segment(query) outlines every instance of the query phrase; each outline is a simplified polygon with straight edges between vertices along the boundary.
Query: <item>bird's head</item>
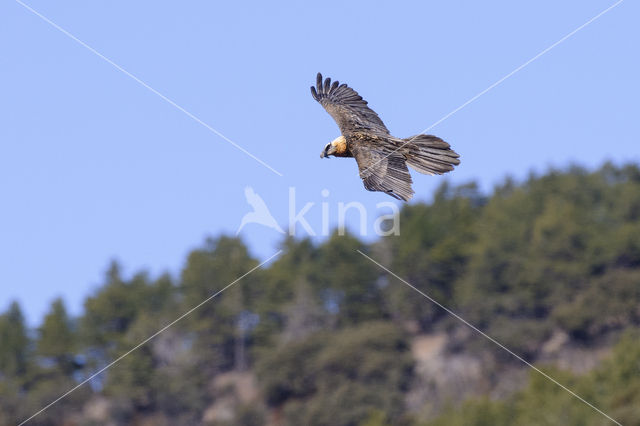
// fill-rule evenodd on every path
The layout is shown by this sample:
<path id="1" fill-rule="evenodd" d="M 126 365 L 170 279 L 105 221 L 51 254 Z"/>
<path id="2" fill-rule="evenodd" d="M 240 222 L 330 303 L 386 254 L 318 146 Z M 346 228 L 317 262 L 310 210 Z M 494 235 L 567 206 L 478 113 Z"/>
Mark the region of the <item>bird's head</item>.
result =
<path id="1" fill-rule="evenodd" d="M 342 156 L 346 153 L 347 149 L 347 142 L 345 137 L 341 135 L 325 146 L 321 154 L 321 158 L 329 157 L 331 155 L 338 156 Z"/>

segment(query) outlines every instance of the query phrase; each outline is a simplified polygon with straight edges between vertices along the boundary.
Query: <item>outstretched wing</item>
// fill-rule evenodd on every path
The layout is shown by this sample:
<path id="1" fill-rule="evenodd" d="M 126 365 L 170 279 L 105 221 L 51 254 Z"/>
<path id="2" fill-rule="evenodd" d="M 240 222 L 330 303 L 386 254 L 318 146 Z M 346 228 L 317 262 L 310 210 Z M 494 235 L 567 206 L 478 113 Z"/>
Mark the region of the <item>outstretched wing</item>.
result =
<path id="1" fill-rule="evenodd" d="M 382 121 L 374 111 L 367 106 L 367 102 L 354 90 L 345 84 L 340 85 L 338 81 L 331 83 L 331 78 L 326 78 L 323 83 L 321 73 L 317 73 L 317 78 L 316 87 L 311 86 L 311 91 L 313 98 L 321 104 L 337 123 L 343 135 L 347 135 L 357 131 L 364 131 L 373 132 L 381 134 L 390 134 Z"/>
<path id="2" fill-rule="evenodd" d="M 365 188 L 370 191 L 379 191 L 384 192 L 393 197 L 400 200 L 407 201 L 411 199 L 414 193 L 411 187 L 412 180 L 408 170 L 404 156 L 397 153 L 390 154 L 379 150 L 361 146 L 353 146 L 351 150 L 358 164 L 360 176 L 362 178 Z"/>

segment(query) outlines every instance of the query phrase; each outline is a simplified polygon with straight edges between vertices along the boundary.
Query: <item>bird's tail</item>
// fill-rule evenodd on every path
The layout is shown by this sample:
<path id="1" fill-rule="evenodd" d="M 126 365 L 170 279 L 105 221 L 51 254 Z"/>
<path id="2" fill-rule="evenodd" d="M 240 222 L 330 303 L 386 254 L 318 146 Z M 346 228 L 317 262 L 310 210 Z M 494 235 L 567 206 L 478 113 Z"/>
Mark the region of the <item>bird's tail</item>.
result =
<path id="1" fill-rule="evenodd" d="M 406 158 L 406 163 L 418 172 L 430 175 L 447 173 L 460 163 L 459 156 L 456 152 L 451 149 L 449 144 L 436 136 L 420 134 L 402 140 L 403 144 L 401 150 Z"/>

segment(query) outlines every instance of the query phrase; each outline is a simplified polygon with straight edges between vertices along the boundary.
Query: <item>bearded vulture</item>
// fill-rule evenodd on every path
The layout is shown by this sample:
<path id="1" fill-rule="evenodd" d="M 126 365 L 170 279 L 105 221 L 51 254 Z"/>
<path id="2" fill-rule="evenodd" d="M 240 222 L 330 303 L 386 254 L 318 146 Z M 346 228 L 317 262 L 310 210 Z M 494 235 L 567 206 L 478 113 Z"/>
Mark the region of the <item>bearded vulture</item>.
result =
<path id="1" fill-rule="evenodd" d="M 318 72 L 315 87 L 311 86 L 311 94 L 335 120 L 341 132 L 340 136 L 325 146 L 321 154 L 322 159 L 330 156 L 341 157 L 354 157 L 358 165 L 360 176 L 367 190 L 383 192 L 399 200 L 408 201 L 413 195 L 412 180 L 406 165 L 423 174 L 436 175 L 447 173 L 460 163 L 459 155 L 451 149 L 448 143 L 436 136 L 421 134 L 406 138 L 399 138 L 392 136 L 378 115 L 367 106 L 367 102 L 354 90 L 345 84 L 326 78 L 323 83 L 323 76 Z"/>

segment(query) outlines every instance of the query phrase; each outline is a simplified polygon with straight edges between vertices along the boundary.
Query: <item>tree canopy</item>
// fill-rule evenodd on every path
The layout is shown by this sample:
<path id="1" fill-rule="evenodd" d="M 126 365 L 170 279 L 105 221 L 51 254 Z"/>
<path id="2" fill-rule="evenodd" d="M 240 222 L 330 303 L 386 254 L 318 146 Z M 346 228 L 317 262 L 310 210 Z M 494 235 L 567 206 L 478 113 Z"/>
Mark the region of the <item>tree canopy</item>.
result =
<path id="1" fill-rule="evenodd" d="M 404 206 L 400 218 L 400 233 L 366 244 L 353 235 L 336 233 L 318 245 L 307 239 L 284 239 L 281 256 L 198 308 L 189 315 L 33 420 L 34 425 L 82 424 L 237 425 L 397 425 L 606 424 L 605 418 L 535 372 L 525 373 L 527 367 L 364 258 L 357 250 L 367 253 L 426 294 L 451 309 L 624 424 L 640 424 L 640 345 L 637 330 L 640 320 L 640 168 L 606 164 L 592 172 L 576 166 L 529 177 L 521 183 L 509 178 L 484 195 L 475 183 L 454 186 L 444 181 L 430 203 Z M 116 261 L 108 266 L 102 285 L 86 297 L 82 314 L 70 317 L 62 299 L 55 299 L 39 327 L 29 330 L 18 303 L 12 302 L 0 316 L 0 425 L 19 423 L 260 263 L 238 237 L 218 236 L 189 253 L 180 275 L 151 276 L 145 270 L 125 277 Z M 473 377 L 475 389 L 434 401 L 425 396 L 460 378 L 449 373 L 457 364 L 473 362 L 480 366 Z"/>

